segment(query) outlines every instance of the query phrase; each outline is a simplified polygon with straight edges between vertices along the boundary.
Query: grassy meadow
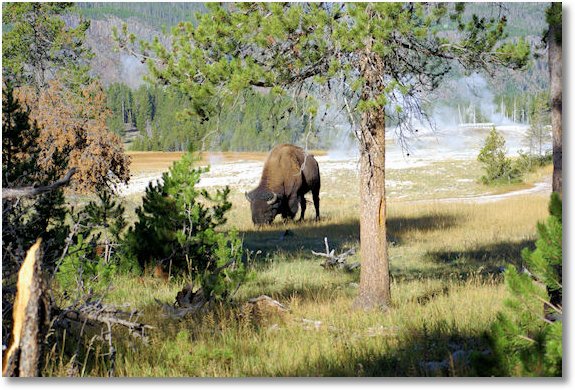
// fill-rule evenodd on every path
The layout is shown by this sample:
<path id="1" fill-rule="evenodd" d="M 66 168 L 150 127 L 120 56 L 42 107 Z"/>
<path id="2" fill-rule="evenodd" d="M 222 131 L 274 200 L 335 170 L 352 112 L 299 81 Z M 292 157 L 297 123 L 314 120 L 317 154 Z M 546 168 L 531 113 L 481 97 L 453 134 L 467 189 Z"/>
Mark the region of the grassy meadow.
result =
<path id="1" fill-rule="evenodd" d="M 238 229 L 250 254 L 251 278 L 239 288 L 231 305 L 218 307 L 204 315 L 177 320 L 166 317 L 157 301 L 171 304 L 186 281 L 175 275 L 169 282 L 147 276 L 118 276 L 109 291 L 105 302 L 129 306 L 140 311 L 142 321 L 153 326 L 147 344 L 124 335 L 116 336 L 115 376 L 189 377 L 300 376 L 473 376 L 485 374 L 470 363 L 474 358 L 489 353 L 484 335 L 500 309 L 507 293 L 500 273 L 507 264 L 519 264 L 521 248 L 534 245 L 536 223 L 547 216 L 548 193 L 512 197 L 495 202 L 441 202 L 442 198 L 479 196 L 488 193 L 501 193 L 527 187 L 550 176 L 549 166 L 529 176 L 527 185 L 490 188 L 477 183 L 482 170 L 475 161 L 447 161 L 420 168 L 388 170 L 388 182 L 410 182 L 402 191 L 388 186 L 388 234 L 392 281 L 392 307 L 384 312 L 355 310 L 353 304 L 358 290 L 359 272 L 326 270 L 320 266 L 322 258 L 312 255 L 311 250 L 324 252 L 324 236 L 337 254 L 351 247 L 358 247 L 359 234 L 357 177 L 353 175 L 322 176 L 321 221 L 313 222 L 314 209 L 310 202 L 304 223 L 275 221 L 273 225 L 257 229 L 251 222 L 249 207 L 242 192 L 233 190 L 227 228 Z M 80 375 L 105 376 L 109 367 L 105 354 L 108 346 L 94 343 L 80 359 L 84 363 Z M 256 313 L 246 310 L 246 300 L 266 294 L 289 309 Z M 45 366 L 46 375 L 65 376 L 70 356 L 56 354 Z M 146 167 L 146 162 L 135 156 L 135 166 Z M 348 262 L 361 260 L 358 252 Z"/>

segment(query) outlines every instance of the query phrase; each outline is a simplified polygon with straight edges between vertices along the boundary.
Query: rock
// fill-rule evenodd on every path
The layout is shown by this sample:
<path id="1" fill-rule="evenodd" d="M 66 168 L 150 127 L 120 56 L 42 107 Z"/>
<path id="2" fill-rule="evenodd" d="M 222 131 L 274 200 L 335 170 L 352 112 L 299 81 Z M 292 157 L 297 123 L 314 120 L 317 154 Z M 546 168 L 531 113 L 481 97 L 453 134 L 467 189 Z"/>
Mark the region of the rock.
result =
<path id="1" fill-rule="evenodd" d="M 254 324 L 265 324 L 272 323 L 279 327 L 278 322 L 285 322 L 289 309 L 279 302 L 266 295 L 262 295 L 258 297 L 249 299 L 247 303 L 243 305 L 241 315 L 246 318 L 249 318 Z M 271 325 L 272 328 L 275 325 Z"/>

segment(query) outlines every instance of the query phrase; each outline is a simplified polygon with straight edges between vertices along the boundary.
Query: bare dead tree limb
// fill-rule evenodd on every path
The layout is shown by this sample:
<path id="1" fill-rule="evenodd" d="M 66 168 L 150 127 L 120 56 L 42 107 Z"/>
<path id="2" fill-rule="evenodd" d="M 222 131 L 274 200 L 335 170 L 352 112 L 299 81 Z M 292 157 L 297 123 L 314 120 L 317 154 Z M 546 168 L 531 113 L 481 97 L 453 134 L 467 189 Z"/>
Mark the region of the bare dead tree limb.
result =
<path id="1" fill-rule="evenodd" d="M 117 325 L 123 327 L 129 331 L 131 335 L 146 340 L 146 331 L 153 328 L 152 326 L 132 320 L 136 312 L 125 312 L 113 306 L 101 303 L 101 300 L 93 301 L 87 300 L 80 304 L 75 304 L 67 308 L 61 309 L 57 309 L 58 313 L 58 318 L 55 324 L 57 327 L 68 328 L 67 322 L 73 322 L 83 324 L 99 324 L 105 327 L 103 333 L 109 335 L 106 337 L 111 337 L 111 332 L 112 326 Z"/>
<path id="2" fill-rule="evenodd" d="M 360 267 L 360 263 L 358 262 L 347 264 L 347 258 L 355 254 L 355 248 L 352 248 L 338 255 L 335 255 L 335 249 L 330 250 L 328 242 L 327 237 L 324 238 L 325 248 L 325 253 L 316 252 L 312 250 L 312 254 L 322 257 L 327 258 L 320 265 L 326 269 L 331 269 L 338 268 L 350 272 L 355 269 Z"/>
<path id="3" fill-rule="evenodd" d="M 12 188 L 2 188 L 2 199 L 12 199 L 26 197 L 32 197 L 40 195 L 44 193 L 50 192 L 69 183 L 73 175 L 76 173 L 77 169 L 74 167 L 68 171 L 68 172 L 64 177 L 49 185 L 36 187 L 30 186 L 26 187 Z"/>
<path id="4" fill-rule="evenodd" d="M 41 265 L 42 260 L 41 239 L 38 239 L 34 245 L 27 252 L 25 261 L 22 265 L 18 274 L 17 291 L 13 311 L 12 342 L 3 357 L 3 363 L 2 372 L 3 376 L 35 377 L 40 375 L 39 369 L 42 352 L 41 341 L 45 332 L 44 322 L 47 318 L 49 309 L 45 303 L 45 286 L 42 280 Z"/>

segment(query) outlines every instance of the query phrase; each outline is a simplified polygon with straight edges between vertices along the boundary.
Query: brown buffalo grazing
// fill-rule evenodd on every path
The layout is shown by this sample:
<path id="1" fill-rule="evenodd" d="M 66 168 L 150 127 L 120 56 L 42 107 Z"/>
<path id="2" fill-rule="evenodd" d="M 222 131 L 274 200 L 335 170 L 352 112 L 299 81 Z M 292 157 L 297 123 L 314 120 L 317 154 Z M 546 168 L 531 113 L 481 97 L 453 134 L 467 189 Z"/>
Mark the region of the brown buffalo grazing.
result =
<path id="1" fill-rule="evenodd" d="M 253 190 L 245 194 L 251 206 L 252 220 L 254 224 L 261 224 L 272 223 L 277 214 L 281 214 L 284 219 L 288 218 L 292 219 L 296 216 L 299 206 L 301 206 L 301 214 L 299 220 L 303 220 L 306 208 L 306 202 L 304 195 L 311 190 L 316 213 L 316 220 L 320 219 L 319 208 L 320 174 L 318 164 L 313 155 L 306 153 L 302 148 L 288 144 L 281 144 L 272 149 L 264 164 L 262 175 L 258 186 Z"/>

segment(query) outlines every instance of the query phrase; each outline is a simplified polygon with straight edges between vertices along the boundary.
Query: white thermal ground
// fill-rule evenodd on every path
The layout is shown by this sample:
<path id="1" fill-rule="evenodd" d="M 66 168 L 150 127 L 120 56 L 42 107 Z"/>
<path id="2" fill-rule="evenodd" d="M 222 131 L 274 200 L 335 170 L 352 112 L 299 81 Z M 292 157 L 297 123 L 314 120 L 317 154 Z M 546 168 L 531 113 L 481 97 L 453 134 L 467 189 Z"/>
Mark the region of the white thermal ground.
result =
<path id="1" fill-rule="evenodd" d="M 434 132 L 422 131 L 417 138 L 410 140 L 410 151 L 405 151 L 395 144 L 388 144 L 386 152 L 386 168 L 393 169 L 402 169 L 427 166 L 435 162 L 451 160 L 470 160 L 476 158 L 490 129 L 477 129 L 454 128 L 447 130 Z M 242 192 L 250 190 L 257 186 L 262 172 L 263 162 L 251 160 L 240 160 L 232 162 L 213 160 L 209 172 L 203 175 L 197 187 L 219 187 L 228 186 Z M 359 170 L 358 153 L 356 148 L 351 151 L 334 150 L 323 156 L 316 157 L 320 167 L 321 175 L 328 177 L 335 173 L 342 174 L 357 174 Z M 550 192 L 551 186 L 550 182 L 539 183 L 532 188 L 499 195 L 486 195 L 464 198 L 447 198 L 443 201 L 460 201 L 479 202 L 494 201 L 511 196 L 539 192 Z M 522 142 L 527 126 L 498 126 L 497 129 L 505 136 L 508 153 L 514 156 L 523 147 Z M 160 180 L 162 172 L 133 175 L 129 184 L 120 188 L 120 192 L 123 196 L 134 194 L 143 193 L 150 182 Z M 392 182 L 388 180 L 387 185 L 393 187 L 414 185 L 410 182 Z"/>

